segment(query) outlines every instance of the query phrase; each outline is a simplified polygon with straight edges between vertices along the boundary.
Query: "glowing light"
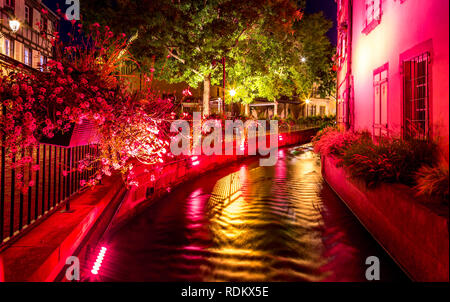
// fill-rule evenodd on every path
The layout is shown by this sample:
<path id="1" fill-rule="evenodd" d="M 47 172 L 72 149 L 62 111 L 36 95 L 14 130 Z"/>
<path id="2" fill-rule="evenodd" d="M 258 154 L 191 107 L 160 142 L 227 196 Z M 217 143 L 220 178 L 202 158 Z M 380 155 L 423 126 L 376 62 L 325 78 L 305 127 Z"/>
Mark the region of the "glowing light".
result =
<path id="1" fill-rule="evenodd" d="M 279 137 L 279 141 L 283 141 L 283 138 L 280 134 Z"/>
<path id="2" fill-rule="evenodd" d="M 302 63 L 305 63 L 306 62 L 306 58 L 304 57 L 302 57 L 301 60 Z"/>
<path id="3" fill-rule="evenodd" d="M 185 96 L 192 96 L 192 92 L 191 92 L 189 87 L 187 88 L 182 91 L 182 94 Z"/>
<path id="4" fill-rule="evenodd" d="M 18 31 L 20 27 L 21 23 L 17 20 L 10 20 L 9 23 L 10 29 L 11 27 L 12 32 L 14 32 L 14 33 Z"/>
<path id="5" fill-rule="evenodd" d="M 306 99 L 305 102 L 307 104 L 311 103 L 310 102 L 310 99 Z"/>
<path id="6" fill-rule="evenodd" d="M 232 89 L 230 89 L 229 92 L 230 96 L 234 97 L 236 94 L 236 90 Z"/>
<path id="7" fill-rule="evenodd" d="M 201 162 L 198 161 L 196 161 L 192 163 L 192 166 L 195 166 L 199 164 Z"/>
<path id="8" fill-rule="evenodd" d="M 190 159 L 193 161 L 197 160 L 198 158 L 198 156 L 194 156 Z"/>
<path id="9" fill-rule="evenodd" d="M 93 275 L 97 275 L 99 271 L 104 258 L 105 254 L 107 250 L 107 248 L 103 246 L 100 250 L 95 262 L 92 268 L 91 272 Z"/>

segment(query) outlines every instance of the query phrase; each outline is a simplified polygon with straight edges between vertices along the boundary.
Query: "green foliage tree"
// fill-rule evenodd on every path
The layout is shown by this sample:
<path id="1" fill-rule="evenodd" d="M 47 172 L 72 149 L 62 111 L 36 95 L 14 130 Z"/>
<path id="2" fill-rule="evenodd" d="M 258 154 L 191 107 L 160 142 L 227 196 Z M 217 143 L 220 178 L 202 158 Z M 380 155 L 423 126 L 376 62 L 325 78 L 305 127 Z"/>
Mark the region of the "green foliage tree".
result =
<path id="1" fill-rule="evenodd" d="M 332 25 L 331 21 L 325 19 L 321 13 L 304 16 L 302 20 L 294 24 L 292 33 L 270 31 L 257 27 L 246 35 L 242 36 L 238 46 L 232 52 L 228 72 L 229 82 L 236 91 L 235 100 L 241 100 L 246 103 L 251 102 L 255 96 L 261 97 L 273 101 L 282 97 L 299 97 L 303 99 L 309 97 L 315 84 L 318 89 L 318 93 L 323 96 L 332 95 L 335 85 L 335 73 L 332 69 L 332 57 L 334 50 L 326 34 Z"/>
<path id="2" fill-rule="evenodd" d="M 188 1 L 178 0 L 115 0 L 107 3 L 94 1 L 85 2 L 82 12 L 85 20 L 92 22 L 98 22 L 109 26 L 115 31 L 122 31 L 131 36 L 138 33 L 138 37 L 131 46 L 131 52 L 142 67 L 153 68 L 158 71 L 154 77 L 172 82 L 179 82 L 186 81 L 189 85 L 196 87 L 200 81 L 204 83 L 204 89 L 203 101 L 205 114 L 209 113 L 210 84 L 219 84 L 221 77 L 220 66 L 216 62 L 229 55 L 239 44 L 240 39 L 257 25 L 260 31 L 277 32 L 291 32 L 295 21 L 300 19 L 302 15 L 295 1 L 287 0 L 268 0 L 264 1 L 256 0 L 192 0 Z"/>

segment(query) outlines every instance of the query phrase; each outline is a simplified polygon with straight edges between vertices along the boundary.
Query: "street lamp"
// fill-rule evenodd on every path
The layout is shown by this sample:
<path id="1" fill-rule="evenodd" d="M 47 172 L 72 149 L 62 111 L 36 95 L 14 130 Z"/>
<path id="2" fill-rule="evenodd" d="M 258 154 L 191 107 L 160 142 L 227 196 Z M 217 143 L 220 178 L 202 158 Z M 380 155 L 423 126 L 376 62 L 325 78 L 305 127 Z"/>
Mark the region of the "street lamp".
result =
<path id="1" fill-rule="evenodd" d="M 302 63 L 305 63 L 306 62 L 306 58 L 304 57 L 302 57 L 301 60 Z"/>
<path id="2" fill-rule="evenodd" d="M 19 30 L 21 23 L 17 20 L 14 19 L 9 21 L 9 25 L 13 33 L 17 32 Z"/>
<path id="3" fill-rule="evenodd" d="M 230 96 L 233 97 L 236 95 L 236 90 L 234 89 L 230 89 L 229 92 Z"/>

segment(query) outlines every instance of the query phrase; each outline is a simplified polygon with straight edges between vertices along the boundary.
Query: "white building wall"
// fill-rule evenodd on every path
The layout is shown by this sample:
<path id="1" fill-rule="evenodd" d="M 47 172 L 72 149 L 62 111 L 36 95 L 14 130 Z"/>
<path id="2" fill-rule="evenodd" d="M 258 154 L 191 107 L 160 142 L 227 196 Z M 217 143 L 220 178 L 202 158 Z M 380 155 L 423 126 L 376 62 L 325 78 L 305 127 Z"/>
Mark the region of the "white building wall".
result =
<path id="1" fill-rule="evenodd" d="M 403 59 L 408 59 L 427 51 L 431 53 L 430 112 L 433 137 L 438 139 L 448 158 L 449 102 L 449 0 L 383 0 L 381 22 L 367 35 L 362 33 L 365 19 L 365 0 L 354 0 L 353 12 L 352 72 L 354 79 L 354 108 L 355 130 L 361 130 L 366 129 L 372 132 L 373 118 L 373 94 L 373 71 L 388 62 L 388 124 L 391 135 L 399 135 L 402 129 L 403 115 L 403 77 L 401 69 Z"/>

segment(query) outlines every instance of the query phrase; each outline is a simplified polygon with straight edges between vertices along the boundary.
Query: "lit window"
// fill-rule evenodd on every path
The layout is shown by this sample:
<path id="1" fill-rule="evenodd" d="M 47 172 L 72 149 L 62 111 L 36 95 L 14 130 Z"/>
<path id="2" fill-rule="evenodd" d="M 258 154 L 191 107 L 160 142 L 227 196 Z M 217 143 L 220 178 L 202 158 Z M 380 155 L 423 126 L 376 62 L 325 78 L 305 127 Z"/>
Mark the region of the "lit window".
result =
<path id="1" fill-rule="evenodd" d="M 309 108 L 309 116 L 316 116 L 317 112 L 316 111 L 316 107 L 318 106 L 314 105 L 310 105 Z"/>
<path id="2" fill-rule="evenodd" d="M 48 64 L 47 63 L 47 57 L 42 55 L 40 57 L 40 61 L 39 68 L 42 72 L 44 69 L 44 65 Z"/>
<path id="3" fill-rule="evenodd" d="M 14 41 L 9 39 L 5 38 L 4 43 L 4 54 L 13 58 L 14 58 Z"/>
<path id="4" fill-rule="evenodd" d="M 363 33 L 367 34 L 372 30 L 380 23 L 382 10 L 381 9 L 381 0 L 366 0 L 365 3 L 365 22 L 364 26 Z"/>
<path id="5" fill-rule="evenodd" d="M 32 52 L 30 48 L 26 47 L 24 47 L 24 63 L 27 65 L 31 66 L 32 64 Z"/>
<path id="6" fill-rule="evenodd" d="M 326 112 L 326 107 L 324 106 L 320 106 L 319 110 L 320 108 L 320 116 L 323 116 L 321 117 L 325 116 Z"/>
<path id="7" fill-rule="evenodd" d="M 430 59 L 429 53 L 424 53 L 414 58 L 403 62 L 403 79 L 404 83 L 403 100 L 403 131 L 404 137 L 412 137 L 422 139 L 426 139 L 430 136 L 429 129 L 429 91 Z"/>
<path id="8" fill-rule="evenodd" d="M 374 106 L 373 129 L 373 133 L 375 137 L 384 136 L 388 134 L 388 107 L 388 66 L 387 64 L 382 67 L 374 71 L 373 83 L 374 85 Z"/>

